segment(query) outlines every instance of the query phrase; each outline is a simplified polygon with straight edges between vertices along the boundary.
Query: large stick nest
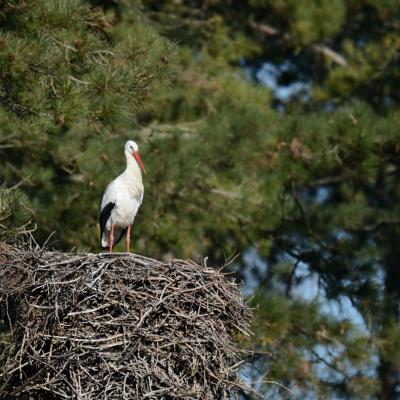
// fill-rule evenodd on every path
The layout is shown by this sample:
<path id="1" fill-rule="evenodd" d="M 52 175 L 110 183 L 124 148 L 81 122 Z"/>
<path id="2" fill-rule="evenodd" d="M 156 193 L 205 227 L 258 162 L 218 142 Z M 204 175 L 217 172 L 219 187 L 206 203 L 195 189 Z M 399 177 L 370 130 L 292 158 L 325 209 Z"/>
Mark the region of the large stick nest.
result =
<path id="1" fill-rule="evenodd" d="M 7 399 L 156 399 L 210 399 L 227 398 L 240 384 L 237 375 L 242 356 L 234 341 L 249 333 L 249 311 L 235 283 L 220 271 L 188 261 L 172 260 L 162 262 L 132 254 L 70 254 L 44 251 L 38 248 L 16 248 L 0 244 L 0 316 L 8 327 L 10 339 L 8 343 L 4 331 L 0 336 L 0 398 Z"/>

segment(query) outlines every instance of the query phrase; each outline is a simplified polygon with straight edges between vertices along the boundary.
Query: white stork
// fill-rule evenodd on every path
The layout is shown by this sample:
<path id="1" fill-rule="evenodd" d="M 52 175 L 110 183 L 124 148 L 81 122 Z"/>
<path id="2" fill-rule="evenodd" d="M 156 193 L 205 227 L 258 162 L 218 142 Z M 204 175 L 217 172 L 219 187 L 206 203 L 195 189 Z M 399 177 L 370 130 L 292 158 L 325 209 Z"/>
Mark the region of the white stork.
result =
<path id="1" fill-rule="evenodd" d="M 112 253 L 113 246 L 120 241 L 126 231 L 126 251 L 129 252 L 131 226 L 142 202 L 144 191 L 141 171 L 145 172 L 144 166 L 139 155 L 138 146 L 134 141 L 130 140 L 125 143 L 124 150 L 126 161 L 126 167 L 125 171 L 110 183 L 107 187 L 102 198 L 100 219 L 101 243 L 102 248 L 109 248 L 110 253 Z"/>

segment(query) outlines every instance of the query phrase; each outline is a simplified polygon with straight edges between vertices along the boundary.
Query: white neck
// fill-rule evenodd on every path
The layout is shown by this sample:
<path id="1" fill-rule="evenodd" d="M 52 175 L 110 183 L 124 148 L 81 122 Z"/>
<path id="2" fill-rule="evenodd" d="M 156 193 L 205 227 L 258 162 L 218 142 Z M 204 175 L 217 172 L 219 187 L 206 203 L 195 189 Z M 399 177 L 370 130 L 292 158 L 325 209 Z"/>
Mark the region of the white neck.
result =
<path id="1" fill-rule="evenodd" d="M 142 175 L 138 164 L 134 157 L 133 157 L 131 153 L 125 151 L 126 163 L 126 168 L 123 174 L 125 176 L 129 179 L 131 179 L 139 183 L 142 183 Z"/>

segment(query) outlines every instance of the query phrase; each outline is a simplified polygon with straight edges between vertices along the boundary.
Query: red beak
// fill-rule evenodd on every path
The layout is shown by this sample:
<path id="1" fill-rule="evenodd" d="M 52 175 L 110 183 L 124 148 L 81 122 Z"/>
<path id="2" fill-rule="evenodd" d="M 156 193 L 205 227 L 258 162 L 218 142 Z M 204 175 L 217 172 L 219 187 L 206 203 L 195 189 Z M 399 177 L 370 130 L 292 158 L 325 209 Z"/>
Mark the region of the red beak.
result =
<path id="1" fill-rule="evenodd" d="M 132 153 L 133 157 L 134 157 L 143 173 L 145 173 L 145 169 L 139 154 L 137 151 L 133 151 Z"/>

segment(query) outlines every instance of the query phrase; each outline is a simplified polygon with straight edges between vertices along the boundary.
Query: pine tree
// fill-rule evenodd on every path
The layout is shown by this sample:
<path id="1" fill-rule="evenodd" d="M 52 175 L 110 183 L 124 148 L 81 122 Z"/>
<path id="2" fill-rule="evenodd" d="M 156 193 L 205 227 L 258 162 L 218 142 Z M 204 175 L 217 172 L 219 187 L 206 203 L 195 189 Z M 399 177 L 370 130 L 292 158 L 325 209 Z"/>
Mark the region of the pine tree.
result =
<path id="1" fill-rule="evenodd" d="M 154 256 L 198 257 L 210 256 L 209 263 L 221 263 L 234 252 L 240 253 L 232 268 L 254 288 L 257 307 L 254 324 L 256 351 L 272 352 L 272 358 L 255 360 L 251 375 L 257 380 L 276 381 L 293 389 L 295 396 L 268 382 L 258 389 L 277 398 L 397 398 L 400 353 L 398 308 L 400 292 L 397 269 L 399 134 L 398 92 L 399 8 L 395 2 L 360 1 L 216 1 L 70 2 L 42 0 L 36 3 L 7 1 L 2 7 L 0 49 L 1 177 L 9 186 L 27 178 L 23 186 L 34 207 L 42 239 L 55 229 L 62 248 L 98 248 L 96 225 L 100 195 L 107 182 L 123 168 L 122 146 L 126 138 L 138 139 L 148 173 L 145 177 L 145 198 L 133 230 L 135 251 Z M 287 101 L 261 84 L 260 71 L 266 61 L 275 66 L 276 85 L 284 88 L 302 81 L 305 94 L 300 91 Z M 311 276 L 319 290 L 320 298 L 298 297 Z M 344 312 L 351 304 L 362 324 Z M 336 312 L 326 311 L 327 299 Z"/>
<path id="2" fill-rule="evenodd" d="M 0 187 L 0 241 L 14 241 L 19 235 L 26 233 L 30 230 L 34 230 L 34 226 L 32 225 L 33 213 L 29 206 L 29 202 L 26 195 L 16 187 L 8 188 L 4 187 Z"/>
<path id="3" fill-rule="evenodd" d="M 0 103 L 1 135 L 0 140 L 1 176 L 8 186 L 24 181 L 23 188 L 30 198 L 40 229 L 39 235 L 44 238 L 54 231 L 58 231 L 64 246 L 83 244 L 82 237 L 96 237 L 92 244 L 97 242 L 96 220 L 92 218 L 97 214 L 100 194 L 111 174 L 119 168 L 105 149 L 120 149 L 125 139 L 130 138 L 146 108 L 146 103 L 153 90 L 168 83 L 173 70 L 171 62 L 174 46 L 151 29 L 135 3 L 127 4 L 121 16 L 111 10 L 105 13 L 102 9 L 83 1 L 41 0 L 33 2 L 4 1 L 0 10 Z M 91 218 L 82 220 L 82 210 Z"/>

